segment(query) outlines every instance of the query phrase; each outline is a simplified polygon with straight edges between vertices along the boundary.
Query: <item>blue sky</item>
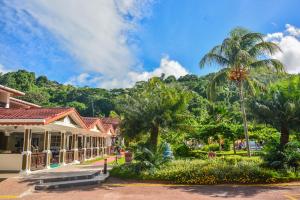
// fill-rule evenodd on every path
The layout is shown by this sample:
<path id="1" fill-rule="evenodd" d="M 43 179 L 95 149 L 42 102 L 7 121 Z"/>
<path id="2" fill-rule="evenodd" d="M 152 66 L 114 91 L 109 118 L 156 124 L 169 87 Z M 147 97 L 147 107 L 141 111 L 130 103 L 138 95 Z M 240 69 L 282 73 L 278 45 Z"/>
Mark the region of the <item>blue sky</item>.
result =
<path id="1" fill-rule="evenodd" d="M 89 85 L 89 86 L 110 88 L 131 86 L 135 81 L 144 80 L 162 73 L 178 77 L 187 73 L 203 75 L 218 69 L 211 66 L 200 70 L 198 64 L 201 57 L 211 48 L 222 41 L 230 30 L 238 25 L 267 35 L 266 39 L 276 42 L 284 51 L 272 57 L 282 60 L 290 73 L 300 73 L 300 25 L 299 0 L 293 0 L 161 0 L 123 0 L 105 0 L 101 1 L 97 0 L 84 1 L 74 0 L 55 0 L 51 1 L 43 0 L 10 1 L 2 0 L 0 4 L 0 70 L 4 72 L 22 69 L 33 71 L 38 75 L 47 75 L 50 79 L 65 83 L 75 84 L 80 86 Z"/>

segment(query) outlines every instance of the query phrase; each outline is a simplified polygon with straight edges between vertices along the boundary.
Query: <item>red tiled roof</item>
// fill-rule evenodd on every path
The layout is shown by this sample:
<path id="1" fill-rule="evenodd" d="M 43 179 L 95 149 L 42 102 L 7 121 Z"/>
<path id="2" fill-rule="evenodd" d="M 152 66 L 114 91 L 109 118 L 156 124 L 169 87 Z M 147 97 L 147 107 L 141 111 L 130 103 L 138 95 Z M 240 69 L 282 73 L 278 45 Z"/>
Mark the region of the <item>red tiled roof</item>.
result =
<path id="1" fill-rule="evenodd" d="M 101 120 L 103 124 L 103 125 L 107 125 L 105 129 L 107 130 L 111 126 L 114 132 L 116 129 L 117 129 L 121 122 L 122 121 L 118 118 L 117 118 L 105 117 L 107 118 L 102 118 Z"/>
<path id="2" fill-rule="evenodd" d="M 103 124 L 104 129 L 107 133 L 109 130 L 110 129 L 112 128 L 113 131 L 113 128 L 111 124 Z"/>
<path id="3" fill-rule="evenodd" d="M 107 118 L 102 118 L 101 121 L 106 124 L 111 124 L 116 125 L 120 124 L 121 120 L 119 118 L 105 117 Z"/>
<path id="4" fill-rule="evenodd" d="M 92 128 L 99 120 L 99 118 L 89 117 L 82 117 L 82 119 L 88 128 Z"/>
<path id="5" fill-rule="evenodd" d="M 24 109 L 20 108 L 16 109 L 9 108 L 11 109 L 4 108 L 0 108 L 0 119 L 45 119 L 52 118 L 56 116 L 60 115 L 65 112 L 67 112 L 73 110 L 72 108 L 36 108 Z"/>
<path id="6" fill-rule="evenodd" d="M 83 128 L 87 128 L 85 124 L 82 120 L 80 116 L 74 108 L 31 108 L 27 109 L 17 108 L 18 109 L 10 108 L 0 108 L 0 124 L 32 124 L 39 124 L 43 125 L 48 124 L 52 122 L 61 118 L 62 117 L 72 113 L 77 115 L 80 121 L 83 126 Z"/>

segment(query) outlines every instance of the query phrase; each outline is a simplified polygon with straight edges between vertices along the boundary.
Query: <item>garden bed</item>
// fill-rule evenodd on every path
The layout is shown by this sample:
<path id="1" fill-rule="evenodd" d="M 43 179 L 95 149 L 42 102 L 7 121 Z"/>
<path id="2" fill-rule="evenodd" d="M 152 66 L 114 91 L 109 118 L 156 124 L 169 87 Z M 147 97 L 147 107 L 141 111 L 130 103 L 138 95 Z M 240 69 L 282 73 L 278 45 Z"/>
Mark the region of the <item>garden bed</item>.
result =
<path id="1" fill-rule="evenodd" d="M 250 184 L 273 183 L 286 182 L 298 180 L 300 179 L 295 173 L 280 172 L 262 167 L 261 166 L 261 158 L 241 158 L 229 157 L 224 159 L 219 158 L 212 160 L 202 160 L 198 159 L 190 160 L 179 160 L 173 161 L 163 164 L 156 168 L 142 169 L 142 171 L 139 163 L 135 163 L 128 165 L 120 165 L 113 168 L 111 172 L 111 175 L 116 177 L 130 179 L 154 180 L 165 181 L 172 183 L 183 184 L 203 184 L 207 185 L 216 184 Z"/>

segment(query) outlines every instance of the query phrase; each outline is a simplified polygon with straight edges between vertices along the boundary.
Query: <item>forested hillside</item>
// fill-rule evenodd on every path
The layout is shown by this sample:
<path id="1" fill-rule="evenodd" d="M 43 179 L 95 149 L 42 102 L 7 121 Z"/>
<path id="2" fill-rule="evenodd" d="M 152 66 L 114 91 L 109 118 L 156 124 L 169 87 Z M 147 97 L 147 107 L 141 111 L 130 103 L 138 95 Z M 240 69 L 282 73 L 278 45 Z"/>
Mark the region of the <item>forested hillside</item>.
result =
<path id="1" fill-rule="evenodd" d="M 37 77 L 34 72 L 30 72 L 23 70 L 18 70 L 20 71 L 6 73 L 0 76 L 0 84 L 25 92 L 27 94 L 21 99 L 47 107 L 55 107 L 60 106 L 75 107 L 82 115 L 91 116 L 108 116 L 111 111 L 115 111 L 116 106 L 115 98 L 123 94 L 129 93 L 131 89 L 118 89 L 108 90 L 99 88 L 83 87 L 77 87 L 70 85 L 66 85 L 50 80 L 45 76 L 41 76 Z M 198 77 L 194 75 L 187 75 L 176 80 L 175 76 L 165 77 L 160 77 L 167 83 L 172 83 L 176 82 L 196 92 L 205 98 L 206 94 L 206 86 L 208 83 L 209 76 L 203 77 Z M 142 82 L 136 83 L 141 86 Z"/>
<path id="2" fill-rule="evenodd" d="M 34 72 L 30 72 L 23 70 L 19 70 L 15 72 L 10 72 L 0 75 L 0 84 L 25 92 L 27 94 L 21 99 L 47 107 L 74 107 L 84 116 L 108 116 L 112 111 L 117 112 L 116 107 L 116 99 L 124 94 L 129 94 L 135 89 L 131 88 L 123 89 L 122 88 L 109 90 L 99 88 L 83 87 L 77 87 L 70 85 L 66 85 L 50 80 L 45 76 L 41 76 L 37 77 Z M 207 86 L 210 80 L 215 74 L 210 74 L 206 76 L 199 77 L 199 76 L 189 74 L 177 79 L 173 76 L 166 77 L 162 74 L 160 79 L 167 84 L 176 84 L 181 86 L 186 89 L 194 92 L 203 98 L 207 98 Z M 232 103 L 238 100 L 236 94 L 228 87 L 235 87 L 229 84 L 219 89 L 218 95 L 216 100 L 225 102 Z M 268 80 L 276 80 L 276 75 L 270 76 L 266 79 L 262 71 L 257 77 L 264 82 L 268 82 Z M 144 82 L 137 82 L 135 86 L 142 87 Z"/>

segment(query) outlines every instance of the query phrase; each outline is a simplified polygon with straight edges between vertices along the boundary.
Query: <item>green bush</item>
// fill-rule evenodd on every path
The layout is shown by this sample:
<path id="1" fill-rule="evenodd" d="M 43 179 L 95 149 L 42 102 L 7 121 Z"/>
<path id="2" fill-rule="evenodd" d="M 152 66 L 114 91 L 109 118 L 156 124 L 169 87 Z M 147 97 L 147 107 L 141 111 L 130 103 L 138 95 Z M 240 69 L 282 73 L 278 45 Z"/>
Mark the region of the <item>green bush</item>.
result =
<path id="1" fill-rule="evenodd" d="M 295 141 L 287 143 L 284 148 L 280 146 L 280 144 L 276 142 L 273 142 L 269 144 L 265 147 L 265 153 L 263 156 L 265 163 L 266 166 L 276 169 L 283 169 L 287 170 L 290 168 L 297 172 L 300 168 L 300 143 L 296 141 Z"/>
<path id="2" fill-rule="evenodd" d="M 176 157 L 187 157 L 191 156 L 190 149 L 187 145 L 183 144 L 180 145 L 174 148 L 174 153 Z"/>
<path id="3" fill-rule="evenodd" d="M 204 145 L 201 150 L 204 151 L 208 152 L 209 151 L 219 151 L 219 148 L 220 150 L 219 144 L 211 144 L 207 145 Z"/>
<path id="4" fill-rule="evenodd" d="M 134 178 L 152 180 L 168 181 L 169 182 L 183 184 L 225 184 L 229 183 L 234 184 L 270 183 L 300 179 L 296 173 L 281 173 L 274 170 L 268 169 L 261 166 L 262 160 L 258 157 L 247 158 L 239 156 L 229 156 L 224 158 L 220 157 L 212 160 L 178 160 L 162 164 L 158 167 L 149 169 L 142 169 L 141 171 L 137 171 L 136 163 L 129 165 L 118 166 L 112 170 L 111 175 L 123 178 Z"/>
<path id="5" fill-rule="evenodd" d="M 230 162 L 218 160 L 202 161 L 197 160 L 191 161 L 183 161 L 181 160 L 168 163 L 162 166 L 153 174 L 148 177 L 150 178 L 160 180 L 170 181 L 175 183 L 188 184 L 212 184 L 235 183 L 271 183 L 277 181 L 274 177 L 278 176 L 276 172 L 266 169 L 260 167 L 254 162 L 242 161 L 232 164 Z"/>

